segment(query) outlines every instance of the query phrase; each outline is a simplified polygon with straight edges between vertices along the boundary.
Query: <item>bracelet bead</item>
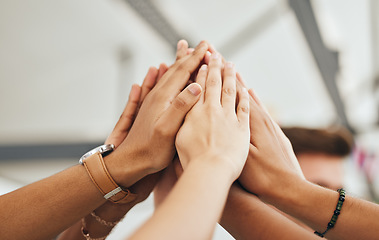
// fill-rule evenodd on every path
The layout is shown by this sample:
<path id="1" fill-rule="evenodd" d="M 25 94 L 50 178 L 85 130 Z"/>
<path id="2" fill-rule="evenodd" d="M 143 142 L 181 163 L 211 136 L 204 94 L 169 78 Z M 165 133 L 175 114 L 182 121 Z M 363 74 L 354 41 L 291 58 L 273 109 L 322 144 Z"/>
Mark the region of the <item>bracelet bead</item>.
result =
<path id="1" fill-rule="evenodd" d="M 326 230 L 322 233 L 321 233 L 317 231 L 313 232 L 318 236 L 319 236 L 323 238 L 325 234 L 326 234 L 328 230 L 332 229 L 335 225 L 340 214 L 342 207 L 343 204 L 345 200 L 345 190 L 341 188 L 342 189 L 338 189 L 337 191 L 339 194 L 338 202 L 336 206 L 336 208 L 333 213 L 333 215 L 330 221 L 327 226 Z"/>

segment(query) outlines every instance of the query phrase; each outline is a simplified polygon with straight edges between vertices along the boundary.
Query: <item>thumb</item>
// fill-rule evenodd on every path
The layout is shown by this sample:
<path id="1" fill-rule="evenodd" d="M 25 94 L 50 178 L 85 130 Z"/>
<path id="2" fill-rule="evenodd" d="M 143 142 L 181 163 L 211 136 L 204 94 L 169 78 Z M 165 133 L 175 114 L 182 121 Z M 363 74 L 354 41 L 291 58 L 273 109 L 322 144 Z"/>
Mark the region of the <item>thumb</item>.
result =
<path id="1" fill-rule="evenodd" d="M 172 103 L 158 121 L 160 122 L 159 126 L 164 127 L 166 131 L 163 132 L 175 135 L 181 126 L 186 115 L 196 103 L 198 101 L 201 94 L 202 90 L 201 86 L 197 83 L 192 83 L 185 88 L 173 101 Z"/>

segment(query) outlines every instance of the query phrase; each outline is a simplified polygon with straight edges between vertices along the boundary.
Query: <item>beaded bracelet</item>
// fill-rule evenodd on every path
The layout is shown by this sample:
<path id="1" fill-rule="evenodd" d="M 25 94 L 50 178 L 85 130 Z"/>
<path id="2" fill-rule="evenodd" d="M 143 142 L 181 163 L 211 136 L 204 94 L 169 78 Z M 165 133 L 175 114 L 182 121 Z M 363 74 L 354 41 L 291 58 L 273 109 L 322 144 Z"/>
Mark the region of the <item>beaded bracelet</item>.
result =
<path id="1" fill-rule="evenodd" d="M 339 193 L 339 197 L 337 205 L 332 217 L 330 221 L 327 226 L 327 229 L 322 233 L 321 233 L 317 231 L 313 232 L 317 235 L 323 238 L 325 234 L 326 234 L 328 230 L 332 229 L 335 225 L 342 208 L 342 206 L 345 200 L 345 191 L 342 187 L 341 189 L 338 189 L 337 192 Z"/>

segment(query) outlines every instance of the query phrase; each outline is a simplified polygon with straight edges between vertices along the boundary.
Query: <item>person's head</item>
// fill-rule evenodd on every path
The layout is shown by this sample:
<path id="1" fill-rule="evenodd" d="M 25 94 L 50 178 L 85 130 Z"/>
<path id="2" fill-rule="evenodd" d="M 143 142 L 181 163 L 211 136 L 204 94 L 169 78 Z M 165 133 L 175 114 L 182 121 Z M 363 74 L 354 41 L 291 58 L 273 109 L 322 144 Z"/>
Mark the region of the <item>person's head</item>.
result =
<path id="1" fill-rule="evenodd" d="M 282 130 L 291 142 L 295 153 L 299 161 L 299 163 L 307 180 L 322 186 L 335 190 L 342 187 L 343 183 L 343 160 L 352 152 L 353 144 L 353 137 L 345 128 L 323 129 L 314 129 L 299 127 L 289 127 L 291 128 L 282 127 Z"/>

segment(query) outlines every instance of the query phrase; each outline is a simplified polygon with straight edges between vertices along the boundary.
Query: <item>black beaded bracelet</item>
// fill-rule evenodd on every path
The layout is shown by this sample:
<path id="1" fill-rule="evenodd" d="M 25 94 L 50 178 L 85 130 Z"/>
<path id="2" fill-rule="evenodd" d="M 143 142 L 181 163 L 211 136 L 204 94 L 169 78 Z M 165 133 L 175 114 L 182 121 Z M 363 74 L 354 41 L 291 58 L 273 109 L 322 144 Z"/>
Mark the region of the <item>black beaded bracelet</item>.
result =
<path id="1" fill-rule="evenodd" d="M 345 190 L 341 188 L 336 191 L 339 193 L 339 197 L 337 205 L 335 210 L 334 211 L 333 215 L 330 221 L 327 226 L 327 229 L 322 233 L 321 233 L 317 231 L 313 232 L 317 235 L 323 238 L 325 234 L 326 234 L 328 230 L 332 229 L 335 225 L 342 208 L 342 206 L 345 200 Z"/>

